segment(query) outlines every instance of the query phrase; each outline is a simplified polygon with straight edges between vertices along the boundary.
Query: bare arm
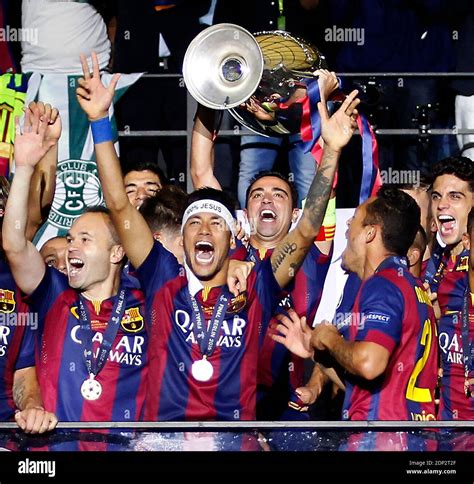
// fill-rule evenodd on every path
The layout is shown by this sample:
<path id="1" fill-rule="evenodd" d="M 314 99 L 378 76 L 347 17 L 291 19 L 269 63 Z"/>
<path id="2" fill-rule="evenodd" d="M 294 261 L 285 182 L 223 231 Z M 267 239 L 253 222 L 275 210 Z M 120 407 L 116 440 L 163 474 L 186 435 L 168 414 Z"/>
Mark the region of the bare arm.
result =
<path id="1" fill-rule="evenodd" d="M 131 205 L 125 191 L 120 164 L 112 141 L 106 141 L 95 144 L 95 149 L 100 179 L 106 203 L 111 212 L 111 216 L 120 238 L 122 244 L 128 257 L 135 268 L 139 268 L 152 249 L 154 241 L 153 236 L 147 224 L 140 213 Z M 84 78 L 78 80 L 79 86 L 76 92 L 79 103 L 91 122 L 108 117 L 108 111 L 113 99 L 115 88 L 120 76 L 116 74 L 113 78 L 109 87 L 103 86 L 100 76 L 97 54 L 92 53 L 93 73 L 91 77 L 85 56 L 81 56 Z"/>
<path id="2" fill-rule="evenodd" d="M 36 376 L 35 367 L 29 367 L 15 371 L 13 385 L 13 397 L 15 404 L 20 411 L 28 408 L 43 407 L 43 403 L 38 382 Z"/>
<path id="3" fill-rule="evenodd" d="M 15 404 L 19 410 L 15 415 L 15 419 L 20 428 L 27 433 L 41 433 L 52 430 L 57 426 L 57 419 L 54 414 L 44 410 L 39 386 L 36 375 L 35 366 L 21 369 L 15 371 L 13 385 L 13 396 Z"/>
<path id="4" fill-rule="evenodd" d="M 321 118 L 322 134 L 325 144 L 320 166 L 310 187 L 303 214 L 294 230 L 290 232 L 274 251 L 271 258 L 272 268 L 276 279 L 281 287 L 285 287 L 293 278 L 303 261 L 321 226 L 332 189 L 333 182 L 342 148 L 348 143 L 356 127 L 357 106 L 360 100 L 356 99 L 357 91 L 353 91 L 346 99 L 339 110 L 330 119 L 324 103 L 318 103 L 318 108 Z"/>
<path id="5" fill-rule="evenodd" d="M 220 184 L 214 175 L 214 151 L 213 128 L 215 116 L 215 112 L 203 106 L 199 105 L 193 127 L 191 149 L 191 174 L 193 185 L 195 189 L 202 187 L 211 187 L 221 190 Z"/>
<path id="6" fill-rule="evenodd" d="M 38 230 L 46 219 L 54 197 L 57 157 L 58 150 L 57 146 L 53 146 L 41 161 L 33 173 L 28 200 L 28 218 L 26 234 L 28 240 L 32 240 Z"/>
<path id="7" fill-rule="evenodd" d="M 318 350 L 327 350 L 336 361 L 340 365 L 349 372 L 368 380 L 373 380 L 383 373 L 387 367 L 390 355 L 389 351 L 381 345 L 371 342 L 358 341 L 350 342 L 341 337 L 335 326 L 324 322 L 314 328 L 311 340 L 311 345 Z"/>
<path id="8" fill-rule="evenodd" d="M 25 118 L 24 133 L 21 133 L 18 118 L 14 151 L 16 167 L 16 171 L 12 184 L 6 207 L 3 228 L 3 247 L 9 262 L 15 280 L 20 289 L 27 294 L 31 294 L 37 287 L 43 278 L 45 271 L 44 261 L 36 248 L 26 237 L 26 230 L 28 215 L 28 194 L 35 166 L 51 147 L 54 142 L 45 140 L 45 133 L 50 119 L 51 107 L 41 123 L 38 111 L 33 114 L 30 110 L 26 111 Z"/>

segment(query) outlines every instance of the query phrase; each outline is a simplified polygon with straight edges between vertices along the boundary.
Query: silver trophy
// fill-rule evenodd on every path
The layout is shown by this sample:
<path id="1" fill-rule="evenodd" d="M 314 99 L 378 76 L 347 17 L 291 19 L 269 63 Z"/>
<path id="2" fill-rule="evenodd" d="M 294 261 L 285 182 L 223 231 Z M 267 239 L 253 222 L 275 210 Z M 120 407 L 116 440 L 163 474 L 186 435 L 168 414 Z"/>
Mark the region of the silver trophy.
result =
<path id="1" fill-rule="evenodd" d="M 215 110 L 228 110 L 236 120 L 254 132 L 266 136 L 283 136 L 300 132 L 303 109 L 302 103 L 307 96 L 308 80 L 316 81 L 314 72 L 321 68 L 326 68 L 325 58 L 314 46 L 284 31 L 259 32 L 253 35 L 240 26 L 232 24 L 217 24 L 202 31 L 190 44 L 185 55 L 183 70 L 184 80 L 190 93 L 200 104 Z"/>

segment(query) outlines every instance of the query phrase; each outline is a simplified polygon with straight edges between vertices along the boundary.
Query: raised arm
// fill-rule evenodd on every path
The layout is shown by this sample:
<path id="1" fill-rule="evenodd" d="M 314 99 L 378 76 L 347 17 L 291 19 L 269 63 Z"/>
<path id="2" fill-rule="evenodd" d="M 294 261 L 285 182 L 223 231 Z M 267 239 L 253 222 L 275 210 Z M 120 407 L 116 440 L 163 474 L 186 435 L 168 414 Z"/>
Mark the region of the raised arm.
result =
<path id="1" fill-rule="evenodd" d="M 211 187 L 221 190 L 221 186 L 214 174 L 214 150 L 213 129 L 216 112 L 199 104 L 194 122 L 192 134 L 191 153 L 191 164 L 190 168 L 193 185 L 195 189 L 203 187 Z"/>
<path id="2" fill-rule="evenodd" d="M 360 101 L 356 98 L 358 91 L 354 90 L 345 100 L 337 112 L 330 117 L 325 103 L 318 103 L 318 109 L 321 120 L 321 135 L 324 141 L 324 148 L 321 163 L 309 190 L 306 202 L 301 218 L 296 226 L 277 247 L 272 254 L 271 261 L 274 274 L 277 281 L 282 288 L 286 286 L 295 275 L 311 246 L 321 226 L 330 196 L 339 158 L 343 148 L 349 141 L 357 126 L 356 120 L 358 113 L 356 107 Z"/>
<path id="3" fill-rule="evenodd" d="M 57 109 L 51 109 L 51 118 L 46 130 L 45 137 L 46 142 L 53 141 L 54 145 L 50 148 L 35 168 L 30 186 L 30 190 L 28 200 L 28 219 L 26 233 L 27 240 L 32 240 L 35 234 L 47 217 L 54 197 L 56 176 L 56 169 L 58 157 L 58 143 L 61 133 L 61 122 Z M 31 112 L 39 111 L 40 119 L 45 115 L 47 107 L 42 102 L 33 102 L 28 106 Z"/>
<path id="4" fill-rule="evenodd" d="M 31 181 L 35 167 L 54 144 L 53 140 L 45 141 L 45 135 L 51 116 L 51 107 L 49 106 L 41 122 L 38 110 L 34 114 L 28 109 L 25 114 L 23 133 L 21 132 L 18 117 L 16 121 L 16 133 L 14 150 L 15 164 L 15 175 L 11 187 L 6 207 L 2 233 L 3 247 L 9 262 L 15 280 L 20 289 L 27 294 L 31 294 L 37 287 L 43 278 L 45 271 L 45 264 L 37 249 L 26 237 L 26 231 L 28 216 L 28 197 Z"/>
<path id="5" fill-rule="evenodd" d="M 85 57 L 81 56 L 84 78 L 79 79 L 76 93 L 79 104 L 91 122 L 94 140 L 96 157 L 100 179 L 107 207 L 110 209 L 113 222 L 118 232 L 127 256 L 135 268 L 139 268 L 152 249 L 154 241 L 152 233 L 142 216 L 130 203 L 124 187 L 120 163 L 114 147 L 108 113 L 120 75 L 115 73 L 109 86 L 105 87 L 101 80 L 97 55 L 92 53 L 93 73 L 89 73 L 89 67 Z"/>

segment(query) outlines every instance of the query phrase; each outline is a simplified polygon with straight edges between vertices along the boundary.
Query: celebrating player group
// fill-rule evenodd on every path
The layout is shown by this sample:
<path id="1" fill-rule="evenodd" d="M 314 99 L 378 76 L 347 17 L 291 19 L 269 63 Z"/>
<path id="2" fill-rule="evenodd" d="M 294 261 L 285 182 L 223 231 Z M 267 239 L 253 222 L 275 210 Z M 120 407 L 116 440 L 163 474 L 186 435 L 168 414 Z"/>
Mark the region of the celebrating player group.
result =
<path id="1" fill-rule="evenodd" d="M 298 208 L 298 194 L 292 182 L 278 172 L 261 172 L 248 185 L 242 224 L 236 221 L 236 201 L 220 187 L 213 173 L 213 143 L 205 108 L 199 108 L 193 134 L 191 171 L 201 175 L 192 193 L 151 181 L 137 204 L 121 171 L 109 112 L 120 75 L 115 75 L 107 88 L 102 82 L 95 53 L 90 60 L 82 56 L 83 76 L 78 82 L 77 101 L 90 122 L 99 176 L 106 206 L 89 207 L 75 220 L 65 237 L 56 237 L 39 249 L 32 241 L 32 220 L 42 210 L 37 181 L 49 160 L 56 158 L 62 114 L 48 104 L 32 103 L 25 110 L 24 123 L 18 121 L 14 148 L 15 172 L 11 187 L 2 179 L 2 256 L 0 262 L 0 412 L 4 421 L 14 419 L 25 432 L 52 432 L 58 421 L 174 421 L 303 420 L 312 418 L 312 405 L 322 397 L 333 408 L 341 395 L 340 420 L 470 420 L 474 418 L 474 257 L 469 250 L 474 229 L 474 172 L 471 160 L 460 157 L 440 161 L 433 167 L 432 176 L 423 186 L 383 186 L 356 209 L 348 223 L 341 265 L 349 276 L 332 322 L 315 320 L 332 257 L 336 217 L 335 183 L 340 155 L 357 128 L 358 91 L 351 92 L 331 116 L 325 99 L 339 84 L 333 72 L 319 71 L 321 140 L 322 156 L 302 210 Z M 11 324 L 22 317 L 27 324 Z"/>

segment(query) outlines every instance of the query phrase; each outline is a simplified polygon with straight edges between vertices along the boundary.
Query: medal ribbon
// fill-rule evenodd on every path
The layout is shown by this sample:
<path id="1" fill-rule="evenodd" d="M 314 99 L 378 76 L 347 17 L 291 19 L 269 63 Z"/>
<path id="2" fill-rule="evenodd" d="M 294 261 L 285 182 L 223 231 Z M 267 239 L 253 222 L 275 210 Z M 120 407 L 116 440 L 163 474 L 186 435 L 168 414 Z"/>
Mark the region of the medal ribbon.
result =
<path id="1" fill-rule="evenodd" d="M 465 291 L 463 300 L 462 317 L 462 337 L 463 357 L 463 361 L 465 373 L 465 378 L 468 379 L 469 378 L 469 374 L 472 369 L 474 360 L 474 346 L 470 340 L 469 334 L 470 330 L 469 313 L 469 307 L 470 289 L 468 284 Z"/>
<path id="2" fill-rule="evenodd" d="M 444 269 L 444 265 L 442 257 L 445 249 L 445 247 L 442 247 L 435 238 L 435 244 L 433 248 L 432 253 L 425 270 L 425 275 L 424 282 L 428 283 L 432 292 L 437 292 L 442 276 L 442 270 Z M 439 278 L 434 278 L 438 273 L 440 273 Z"/>
<path id="3" fill-rule="evenodd" d="M 97 376 L 104 366 L 117 333 L 125 311 L 125 288 L 120 288 L 119 293 L 114 304 L 110 318 L 108 322 L 106 330 L 103 336 L 103 340 L 100 346 L 97 358 L 94 358 L 92 341 L 94 334 L 92 330 L 90 316 L 82 294 L 79 298 L 79 313 L 81 325 L 80 328 L 82 334 L 81 339 L 82 345 L 84 349 L 83 354 L 86 367 L 89 375 Z"/>
<path id="4" fill-rule="evenodd" d="M 200 305 L 194 296 L 193 296 L 187 291 L 193 310 L 193 332 L 196 340 L 199 345 L 201 352 L 203 356 L 211 356 L 215 349 L 220 329 L 225 318 L 228 306 L 232 295 L 226 288 L 222 288 L 214 308 L 208 329 L 206 325 L 204 314 Z"/>

